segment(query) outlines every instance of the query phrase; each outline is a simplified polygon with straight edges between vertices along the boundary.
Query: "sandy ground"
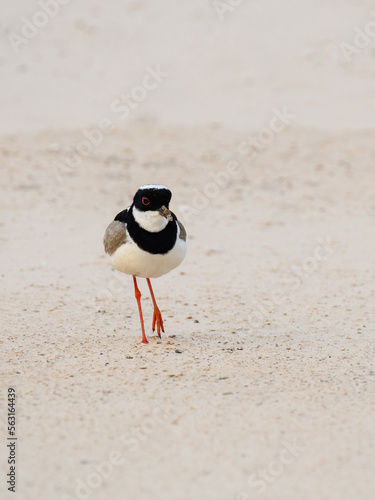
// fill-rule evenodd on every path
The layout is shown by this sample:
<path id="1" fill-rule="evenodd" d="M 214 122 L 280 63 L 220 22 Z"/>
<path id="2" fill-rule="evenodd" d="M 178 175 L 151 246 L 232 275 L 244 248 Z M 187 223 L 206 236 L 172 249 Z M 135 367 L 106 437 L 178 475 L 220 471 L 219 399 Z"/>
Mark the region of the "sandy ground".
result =
<path id="1" fill-rule="evenodd" d="M 217 121 L 240 131 L 257 129 L 266 121 L 273 106 L 288 104 L 297 115 L 296 121 L 299 125 L 324 129 L 375 127 L 374 45 L 375 28 L 368 23 L 374 22 L 375 2 L 371 0 L 264 0 L 230 0 L 237 7 L 224 11 L 216 6 L 227 0 L 194 0 L 174 2 L 172 7 L 169 0 L 71 0 L 31 38 L 23 42 L 15 41 L 16 53 L 8 37 L 13 34 L 21 36 L 26 22 L 31 20 L 41 10 L 36 0 L 7 1 L 1 21 L 0 66 L 2 119 L 0 123 L 0 131 L 35 130 L 35 127 L 84 127 L 108 114 L 122 123 L 119 115 L 111 112 L 110 105 L 113 100 L 141 82 L 148 66 L 159 66 L 168 75 L 146 100 L 132 110 L 132 117 L 150 114 L 162 123 L 198 125 Z M 342 43 L 354 45 L 355 51 L 345 58 Z M 374 34 L 356 40 L 357 29 Z"/>
<path id="2" fill-rule="evenodd" d="M 16 57 L 3 42 L 4 110 L 1 141 L 1 352 L 1 497 L 25 500 L 119 499 L 150 500 L 373 500 L 375 492 L 373 468 L 375 456 L 374 277 L 374 194 L 373 65 L 370 45 L 347 67 L 340 62 L 338 43 L 353 38 L 353 26 L 367 23 L 372 2 L 318 2 L 323 31 L 300 27 L 303 20 L 317 10 L 306 0 L 303 12 L 290 0 L 287 12 L 278 12 L 275 2 L 265 2 L 264 12 L 256 2 L 244 2 L 218 28 L 220 44 L 210 46 L 216 58 L 198 48 L 202 40 L 191 34 L 192 46 L 174 47 L 156 34 L 166 23 L 148 2 L 125 2 L 133 30 L 122 56 L 129 68 L 128 92 L 145 76 L 145 67 L 174 61 L 175 73 L 121 123 L 107 106 L 121 91 L 116 39 L 111 23 L 121 23 L 95 0 L 85 14 L 85 2 L 67 5 Z M 151 181 L 168 185 L 173 192 L 172 207 L 188 230 L 188 255 L 179 269 L 153 282 L 167 330 L 161 342 L 151 331 L 152 306 L 144 280 L 141 285 L 149 345 L 140 345 L 140 328 L 131 279 L 112 270 L 101 246 L 104 230 L 115 214 L 127 206 L 138 186 Z M 6 492 L 6 388 L 17 390 L 17 494 Z M 215 12 L 194 2 L 169 13 L 173 36 L 180 18 L 182 34 L 206 19 L 219 24 Z M 67 160 L 85 138 L 82 127 L 92 131 L 106 117 L 114 126 L 92 150 L 69 167 Z M 284 105 L 295 117 L 267 142 L 250 151 L 242 143 L 257 137 Z M 274 15 L 273 26 L 286 36 L 259 37 L 246 29 L 245 21 L 270 31 L 266 14 Z M 6 29 L 16 29 L 22 14 L 36 11 L 20 2 L 10 8 Z M 259 47 L 244 67 L 240 33 Z M 239 68 L 255 76 L 251 94 L 246 94 L 246 75 L 235 79 Z M 81 30 L 61 52 L 67 37 L 64 27 Z M 309 45 L 315 58 L 301 62 L 299 55 Z M 188 60 L 200 54 L 190 82 Z M 286 43 L 292 26 L 299 43 Z M 336 49 L 337 62 L 321 63 Z M 327 11 L 333 12 L 329 44 Z M 111 59 L 102 56 L 106 39 Z M 55 54 L 62 64 L 52 65 Z"/>
<path id="3" fill-rule="evenodd" d="M 117 449 L 123 460 L 89 498 L 218 499 L 256 498 L 262 487 L 249 486 L 250 475 L 261 476 L 297 438 L 301 450 L 288 457 L 269 480 L 257 479 L 266 485 L 262 498 L 372 499 L 374 444 L 373 416 L 375 411 L 373 318 L 374 240 L 372 236 L 375 208 L 373 200 L 374 170 L 369 158 L 374 155 L 370 134 L 322 134 L 299 130 L 286 131 L 253 162 L 242 161 L 240 173 L 204 209 L 194 213 L 190 195 L 210 182 L 208 172 L 219 172 L 240 137 L 225 129 L 199 130 L 165 128 L 142 121 L 125 134 L 112 134 L 97 154 L 58 182 L 51 167 L 58 153 L 47 150 L 48 135 L 7 139 L 3 147 L 2 169 L 7 187 L 3 195 L 8 214 L 2 227 L 2 311 L 4 335 L 2 349 L 3 385 L 15 386 L 18 392 L 19 472 L 19 498 L 60 499 L 63 493 L 74 495 L 76 478 L 84 481 Z M 155 179 L 170 186 L 174 193 L 173 208 L 186 224 L 189 234 L 189 252 L 184 264 L 173 273 L 155 281 L 155 289 L 165 318 L 166 334 L 161 343 L 152 335 L 148 346 L 141 345 L 137 312 L 130 277 L 121 279 L 104 258 L 101 241 L 105 226 L 133 195 L 134 187 Z M 143 283 L 145 316 L 150 332 L 151 306 Z M 28 161 L 34 168 L 25 171 Z"/>

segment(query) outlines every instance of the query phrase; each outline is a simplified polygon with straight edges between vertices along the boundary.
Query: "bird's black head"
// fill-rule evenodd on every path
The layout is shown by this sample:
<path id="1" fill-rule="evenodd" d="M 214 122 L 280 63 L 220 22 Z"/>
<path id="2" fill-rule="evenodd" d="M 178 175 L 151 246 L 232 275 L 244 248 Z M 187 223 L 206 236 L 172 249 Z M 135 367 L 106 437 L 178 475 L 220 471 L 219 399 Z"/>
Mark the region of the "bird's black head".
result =
<path id="1" fill-rule="evenodd" d="M 172 194 L 171 192 L 167 187 L 159 185 L 146 185 L 139 188 L 134 197 L 133 202 L 133 206 L 139 210 L 144 212 L 149 211 L 160 211 L 161 208 L 164 207 L 168 209 Z"/>

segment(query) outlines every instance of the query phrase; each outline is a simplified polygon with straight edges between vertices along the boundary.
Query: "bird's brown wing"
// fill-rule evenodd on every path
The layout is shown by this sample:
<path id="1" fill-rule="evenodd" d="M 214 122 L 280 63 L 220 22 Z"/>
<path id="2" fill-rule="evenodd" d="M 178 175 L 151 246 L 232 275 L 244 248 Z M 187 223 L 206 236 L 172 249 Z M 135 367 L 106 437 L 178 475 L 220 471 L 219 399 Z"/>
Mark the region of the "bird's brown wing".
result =
<path id="1" fill-rule="evenodd" d="M 107 228 L 104 237 L 103 241 L 106 254 L 112 255 L 121 245 L 125 243 L 126 239 L 126 227 L 125 223 L 116 220 L 111 222 Z"/>
<path id="2" fill-rule="evenodd" d="M 180 230 L 179 238 L 180 238 L 184 241 L 186 241 L 187 235 L 186 231 L 183 225 L 178 221 L 177 222 L 179 226 Z"/>

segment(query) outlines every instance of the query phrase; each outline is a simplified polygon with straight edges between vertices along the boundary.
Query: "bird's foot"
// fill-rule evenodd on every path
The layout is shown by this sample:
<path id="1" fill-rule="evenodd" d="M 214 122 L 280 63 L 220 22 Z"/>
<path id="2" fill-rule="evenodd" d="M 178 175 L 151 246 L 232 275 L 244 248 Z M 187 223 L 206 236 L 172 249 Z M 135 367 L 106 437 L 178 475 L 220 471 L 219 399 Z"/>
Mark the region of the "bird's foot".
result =
<path id="1" fill-rule="evenodd" d="M 161 330 L 164 334 L 164 331 L 163 322 L 160 310 L 158 308 L 154 308 L 153 319 L 152 326 L 152 330 L 155 331 L 155 323 L 157 327 L 157 333 L 160 339 L 161 337 Z"/>

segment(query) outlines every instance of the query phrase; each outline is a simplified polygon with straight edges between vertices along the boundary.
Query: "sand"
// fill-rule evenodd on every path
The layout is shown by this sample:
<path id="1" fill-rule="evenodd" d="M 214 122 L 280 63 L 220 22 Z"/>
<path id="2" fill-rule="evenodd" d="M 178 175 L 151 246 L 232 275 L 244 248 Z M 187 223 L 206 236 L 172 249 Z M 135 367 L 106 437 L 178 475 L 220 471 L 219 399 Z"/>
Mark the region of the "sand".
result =
<path id="1" fill-rule="evenodd" d="M 3 37 L 1 152 L 1 377 L 1 498 L 52 500 L 74 499 L 195 500 L 373 500 L 375 492 L 373 465 L 375 457 L 374 278 L 374 135 L 373 64 L 370 44 L 349 64 L 342 60 L 339 43 L 353 41 L 355 27 L 370 22 L 371 2 L 286 2 L 282 10 L 276 1 L 240 3 L 221 22 L 210 2 L 171 7 L 164 2 L 112 2 L 69 3 L 16 55 Z M 130 202 L 137 187 L 150 181 L 168 185 L 173 193 L 171 207 L 188 231 L 188 254 L 181 267 L 154 282 L 154 290 L 165 321 L 165 334 L 161 340 L 151 331 L 152 305 L 144 279 L 140 283 L 149 345 L 141 345 L 139 321 L 131 278 L 112 270 L 101 243 L 106 226 Z M 17 493 L 7 492 L 6 399 L 8 386 L 17 390 Z M 110 107 L 120 93 L 130 92 L 158 69 L 171 73 L 122 120 Z M 20 2 L 10 7 L 4 30 L 19 31 L 22 15 L 31 16 L 40 7 Z"/>

